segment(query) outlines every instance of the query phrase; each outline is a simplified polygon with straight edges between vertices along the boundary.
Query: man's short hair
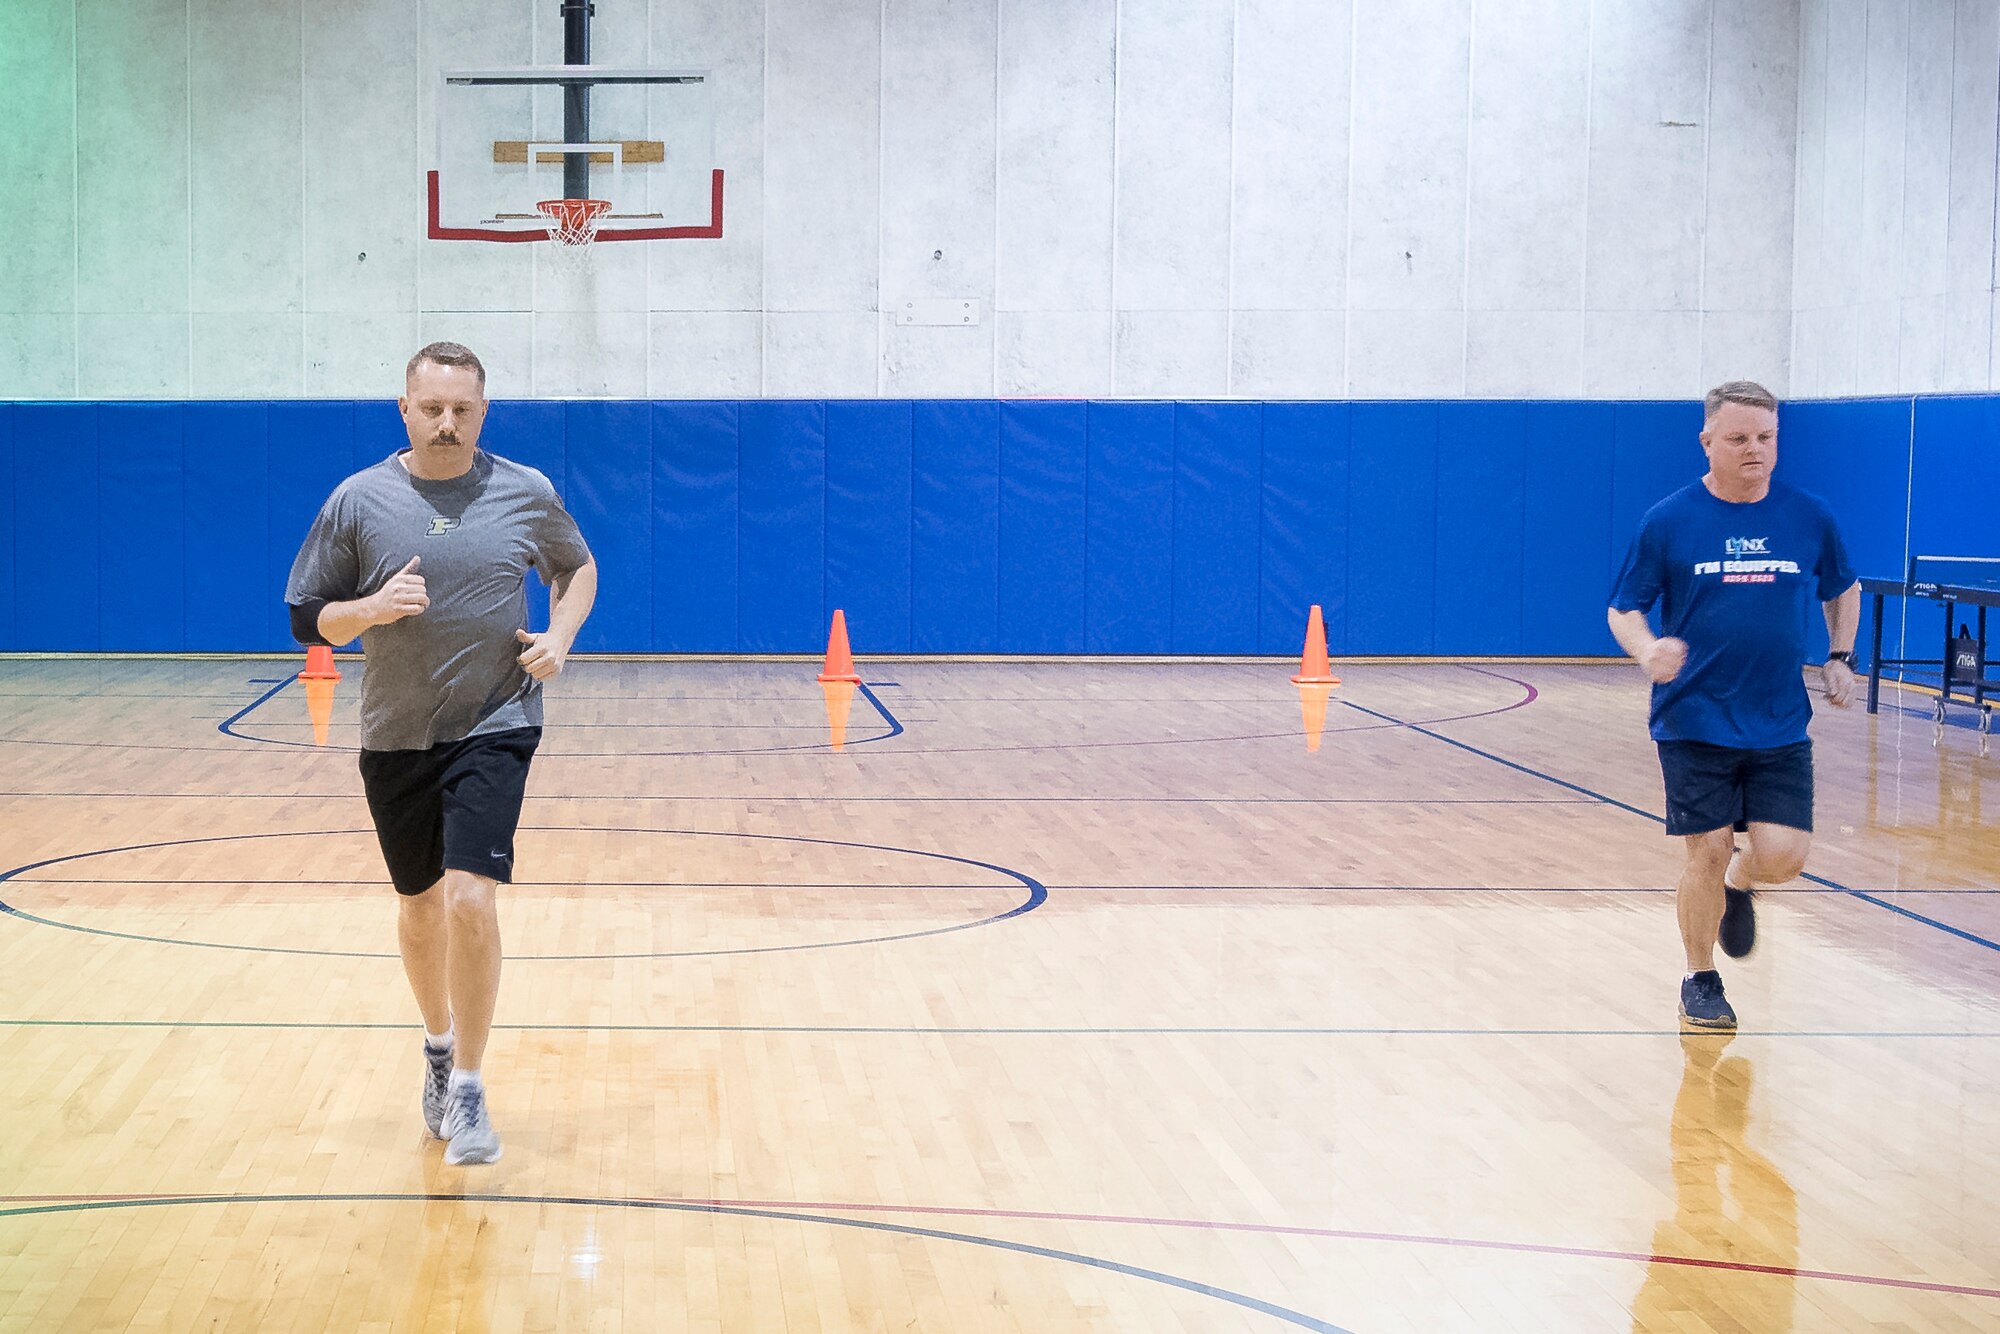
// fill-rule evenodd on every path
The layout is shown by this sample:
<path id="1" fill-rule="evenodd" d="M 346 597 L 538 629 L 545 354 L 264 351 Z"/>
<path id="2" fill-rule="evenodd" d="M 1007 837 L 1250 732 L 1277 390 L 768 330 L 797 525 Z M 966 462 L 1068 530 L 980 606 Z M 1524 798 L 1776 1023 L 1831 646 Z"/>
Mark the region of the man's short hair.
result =
<path id="1" fill-rule="evenodd" d="M 485 387 L 486 377 L 483 365 L 475 354 L 468 348 L 455 342 L 439 341 L 427 345 L 414 354 L 406 365 L 406 379 L 413 374 L 419 365 L 427 362 L 433 364 L 450 367 L 468 367 L 476 372 L 482 393 Z"/>
<path id="2" fill-rule="evenodd" d="M 1775 412 L 1779 403 L 1771 392 L 1758 383 L 1745 380 L 1724 382 L 1707 392 L 1704 401 L 1704 423 L 1712 419 L 1726 402 L 1766 409 Z"/>

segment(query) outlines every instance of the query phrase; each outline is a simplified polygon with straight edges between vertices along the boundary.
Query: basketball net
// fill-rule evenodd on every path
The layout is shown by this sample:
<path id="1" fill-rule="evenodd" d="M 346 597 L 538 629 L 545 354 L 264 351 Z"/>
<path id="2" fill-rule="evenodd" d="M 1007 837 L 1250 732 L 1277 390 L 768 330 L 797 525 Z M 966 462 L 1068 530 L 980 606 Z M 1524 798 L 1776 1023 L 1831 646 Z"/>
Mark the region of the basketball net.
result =
<path id="1" fill-rule="evenodd" d="M 610 201 L 595 199 L 554 199 L 539 201 L 535 207 L 548 218 L 547 231 L 553 246 L 555 266 L 563 272 L 580 273 L 589 271 L 600 219 L 611 208 Z"/>

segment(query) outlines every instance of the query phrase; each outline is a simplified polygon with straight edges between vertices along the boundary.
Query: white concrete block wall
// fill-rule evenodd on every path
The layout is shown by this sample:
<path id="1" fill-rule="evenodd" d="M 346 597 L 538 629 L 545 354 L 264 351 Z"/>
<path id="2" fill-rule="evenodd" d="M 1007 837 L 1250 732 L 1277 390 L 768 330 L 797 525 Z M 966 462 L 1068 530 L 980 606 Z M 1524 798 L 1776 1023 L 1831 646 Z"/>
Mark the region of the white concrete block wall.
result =
<path id="1" fill-rule="evenodd" d="M 1800 396 L 1986 391 L 1996 386 L 1994 252 L 1996 119 L 2000 119 L 2000 11 L 1987 0 L 1803 0 L 1799 24 L 1799 119 L 1793 263 L 1792 391 Z"/>
<path id="2" fill-rule="evenodd" d="M 1996 382 L 1994 201 L 2000 14 L 1990 0 L 600 0 L 593 37 L 597 62 L 713 67 L 716 156 L 730 183 L 724 239 L 602 247 L 594 274 L 565 276 L 535 247 L 432 242 L 422 237 L 422 172 L 431 162 L 439 67 L 558 61 L 562 34 L 553 0 L 54 0 L 0 7 L 0 70 L 18 130 L 0 148 L 13 227 L 0 255 L 0 397 L 227 397 L 387 393 L 414 339 L 460 336 L 493 360 L 496 392 L 545 395 L 1691 396 L 1725 375 L 1755 375 L 1794 395 L 1990 388 Z M 982 303 L 973 328 L 898 326 L 898 301 L 955 295 Z"/>

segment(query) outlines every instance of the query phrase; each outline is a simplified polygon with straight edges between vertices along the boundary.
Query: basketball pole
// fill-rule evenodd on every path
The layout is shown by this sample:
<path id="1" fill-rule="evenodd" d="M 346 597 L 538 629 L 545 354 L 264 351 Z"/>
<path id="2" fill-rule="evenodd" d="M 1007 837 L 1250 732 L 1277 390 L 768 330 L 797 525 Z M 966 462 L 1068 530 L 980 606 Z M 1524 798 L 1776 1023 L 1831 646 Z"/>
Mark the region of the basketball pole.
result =
<path id="1" fill-rule="evenodd" d="M 574 66 L 589 65 L 589 24 L 595 8 L 589 0 L 561 0 L 559 8 L 564 28 L 564 64 Z M 563 142 L 570 144 L 586 143 L 589 138 L 589 85 L 572 83 L 563 86 L 564 129 Z M 564 156 L 564 197 L 570 199 L 590 199 L 589 154 L 567 152 Z"/>

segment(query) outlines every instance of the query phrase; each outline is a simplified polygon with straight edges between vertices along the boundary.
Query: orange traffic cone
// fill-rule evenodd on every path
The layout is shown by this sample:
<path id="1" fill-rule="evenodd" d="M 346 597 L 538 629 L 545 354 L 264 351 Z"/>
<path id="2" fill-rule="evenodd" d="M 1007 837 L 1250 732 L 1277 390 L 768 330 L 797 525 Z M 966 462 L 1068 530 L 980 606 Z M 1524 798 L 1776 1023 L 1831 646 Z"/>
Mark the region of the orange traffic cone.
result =
<path id="1" fill-rule="evenodd" d="M 336 684 L 342 676 L 334 662 L 331 647 L 321 645 L 309 647 L 306 668 L 298 674 L 306 688 L 308 707 L 316 745 L 326 745 L 330 725 Z"/>
<path id="2" fill-rule="evenodd" d="M 1321 607 L 1316 603 L 1311 607 L 1299 674 L 1290 678 L 1300 691 L 1302 721 L 1309 753 L 1316 753 L 1320 747 L 1331 689 L 1341 683 L 1331 672 Z"/>
<path id="3" fill-rule="evenodd" d="M 830 733 L 831 748 L 837 752 L 843 750 L 850 713 L 852 700 L 859 687 L 856 681 L 830 680 L 823 677 L 822 682 Z"/>
<path id="4" fill-rule="evenodd" d="M 824 668 L 818 679 L 821 683 L 844 682 L 859 685 L 861 677 L 855 673 L 843 609 L 836 609 L 833 614 Z"/>
<path id="5" fill-rule="evenodd" d="M 1337 685 L 1341 682 L 1331 672 L 1321 608 L 1319 604 L 1312 604 L 1299 674 L 1292 677 L 1293 683 L 1300 685 Z"/>

